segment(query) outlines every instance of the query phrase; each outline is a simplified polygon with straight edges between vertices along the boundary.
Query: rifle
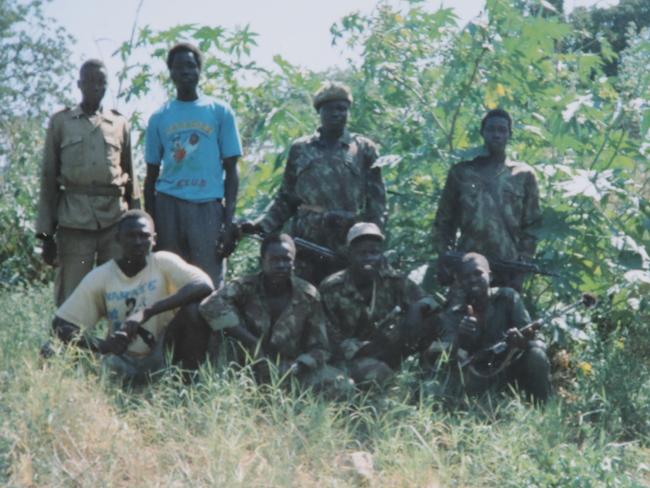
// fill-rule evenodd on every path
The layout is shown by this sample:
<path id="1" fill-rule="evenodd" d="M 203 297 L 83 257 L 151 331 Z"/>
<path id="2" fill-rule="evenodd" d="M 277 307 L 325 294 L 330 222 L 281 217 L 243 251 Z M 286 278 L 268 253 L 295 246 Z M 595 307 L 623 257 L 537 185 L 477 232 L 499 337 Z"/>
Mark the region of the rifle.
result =
<path id="1" fill-rule="evenodd" d="M 529 262 L 502 259 L 486 256 L 492 270 L 497 271 L 509 271 L 513 272 L 537 274 L 546 276 L 559 277 L 558 273 L 544 269 L 537 264 Z M 459 266 L 466 253 L 457 251 L 446 251 L 441 257 L 441 262 L 455 268 Z"/>
<path id="2" fill-rule="evenodd" d="M 292 237 L 296 247 L 303 250 L 329 260 L 346 262 L 348 259 L 329 248 L 304 239 L 299 237 Z M 238 229 L 238 237 L 245 236 L 261 242 L 266 237 L 266 233 L 262 232 L 244 232 L 241 228 L 241 224 L 236 224 Z"/>
<path id="3" fill-rule="evenodd" d="M 524 352 L 515 348 L 510 348 L 504 337 L 504 339 L 472 355 L 465 356 L 458 361 L 460 368 L 468 368 L 475 375 L 484 378 L 490 378 L 500 373 Z M 525 336 L 530 332 L 539 330 L 543 325 L 551 320 L 579 307 L 583 306 L 587 309 L 591 308 L 596 305 L 597 301 L 596 297 L 592 294 L 588 293 L 583 293 L 581 299 L 541 319 L 534 321 L 518 330 Z M 476 368 L 483 368 L 483 372 Z"/>

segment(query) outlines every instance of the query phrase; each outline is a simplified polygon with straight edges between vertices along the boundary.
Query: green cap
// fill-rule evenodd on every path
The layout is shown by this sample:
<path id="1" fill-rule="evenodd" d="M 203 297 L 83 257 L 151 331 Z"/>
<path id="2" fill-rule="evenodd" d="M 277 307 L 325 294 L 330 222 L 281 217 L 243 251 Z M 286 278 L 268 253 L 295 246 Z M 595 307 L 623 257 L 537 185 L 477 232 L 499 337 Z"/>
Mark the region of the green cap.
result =
<path id="1" fill-rule="evenodd" d="M 328 81 L 323 83 L 313 97 L 313 105 L 316 110 L 319 110 L 322 105 L 327 102 L 340 100 L 345 101 L 351 104 L 353 99 L 350 89 L 342 83 Z"/>

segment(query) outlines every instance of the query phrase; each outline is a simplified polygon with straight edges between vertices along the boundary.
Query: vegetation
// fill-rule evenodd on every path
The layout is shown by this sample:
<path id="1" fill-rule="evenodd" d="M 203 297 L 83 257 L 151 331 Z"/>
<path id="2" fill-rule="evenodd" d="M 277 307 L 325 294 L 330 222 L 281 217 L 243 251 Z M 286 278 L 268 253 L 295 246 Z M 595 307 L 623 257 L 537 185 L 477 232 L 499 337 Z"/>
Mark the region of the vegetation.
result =
<path id="1" fill-rule="evenodd" d="M 389 191 L 389 246 L 395 267 L 420 270 L 432 258 L 428 241 L 437 199 L 450 165 L 473 154 L 479 143 L 479 120 L 486 109 L 499 106 L 510 111 L 515 121 L 511 155 L 536 167 L 545 209 L 538 256 L 543 265 L 561 272 L 561 279 L 533 278 L 524 291 L 533 316 L 576 299 L 583 290 L 595 293 L 601 300 L 593 313 L 578 312 L 555 320 L 550 331 L 557 396 L 545 409 L 534 409 L 512 396 L 467 402 L 453 410 L 434 395 L 437 379 L 417 374 L 417 362 L 408 362 L 387 396 L 363 395 L 350 404 L 332 403 L 285 388 L 254 388 L 247 373 L 205 369 L 197 386 L 186 386 L 171 372 L 150 389 L 126 394 L 105 380 L 90 357 L 74 363 L 69 354 L 42 366 L 35 357 L 39 342 L 45 338 L 52 307 L 32 239 L 40 140 L 24 133 L 14 139 L 22 150 L 8 152 L 0 189 L 1 272 L 0 365 L 0 481 L 15 486 L 169 485 L 180 484 L 243 486 L 325 485 L 416 486 L 641 486 L 649 484 L 650 398 L 649 266 L 650 215 L 647 159 L 650 148 L 650 31 L 629 31 L 615 78 L 602 71 L 609 54 L 565 48 L 578 45 L 571 27 L 548 2 L 528 2 L 536 8 L 522 9 L 519 2 L 487 0 L 487 15 L 459 29 L 452 9 L 430 11 L 423 2 L 412 0 L 401 9 L 381 4 L 369 15 L 351 13 L 331 28 L 333 42 L 354 55 L 347 69 L 318 74 L 276 58 L 276 70 L 263 70 L 251 59 L 257 36 L 247 28 L 233 31 L 213 26 L 186 25 L 159 32 L 145 27 L 116 53 L 124 61 L 122 99 L 132 109 L 134 127 L 141 132 L 147 120 L 137 111 L 138 101 L 167 78 L 163 60 L 167 48 L 178 39 L 192 39 L 206 54 L 203 90 L 230 101 L 238 115 L 246 151 L 242 166 L 242 199 L 238 206 L 242 217 L 258 215 L 278 186 L 290 139 L 314 131 L 317 121 L 309 99 L 322 80 L 333 77 L 349 83 L 354 93 L 351 128 L 381 142 L 383 170 Z M 230 272 L 240 273 L 255 264 L 255 245 L 242 243 Z M 144 63 L 131 62 L 136 51 L 148 54 Z"/>

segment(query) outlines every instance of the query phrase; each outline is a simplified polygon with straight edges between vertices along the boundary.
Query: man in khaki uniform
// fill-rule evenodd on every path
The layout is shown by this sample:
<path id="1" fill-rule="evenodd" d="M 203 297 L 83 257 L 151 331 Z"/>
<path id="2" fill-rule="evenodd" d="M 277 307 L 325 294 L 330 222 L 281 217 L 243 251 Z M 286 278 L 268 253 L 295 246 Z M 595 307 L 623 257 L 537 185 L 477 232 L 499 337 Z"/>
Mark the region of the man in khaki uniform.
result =
<path id="1" fill-rule="evenodd" d="M 292 373 L 304 386 L 311 386 L 335 395 L 343 394 L 350 383 L 343 373 L 325 364 L 330 355 L 326 329 L 326 323 L 318 290 L 311 284 L 295 276 L 293 270 L 296 249 L 292 238 L 286 234 L 269 234 L 264 240 L 261 247 L 261 272 L 236 279 L 213 293 L 200 304 L 200 313 L 215 332 L 223 331 L 238 342 L 251 359 L 257 360 L 254 369 L 259 380 L 268 381 L 268 361 L 279 365 L 279 374 Z M 244 363 L 243 354 L 237 354 L 239 362 Z"/>
<path id="2" fill-rule="evenodd" d="M 82 94 L 81 103 L 73 109 L 67 108 L 51 116 L 46 138 L 41 174 L 41 187 L 36 227 L 37 237 L 43 241 L 43 258 L 46 263 L 58 267 L 55 285 L 55 302 L 60 306 L 94 265 L 119 257 L 119 247 L 116 241 L 116 225 L 123 212 L 130 208 L 139 208 L 139 188 L 134 178 L 128 121 L 115 110 L 106 110 L 100 105 L 106 90 L 107 75 L 105 65 L 99 60 L 88 60 L 82 66 L 77 84 Z"/>

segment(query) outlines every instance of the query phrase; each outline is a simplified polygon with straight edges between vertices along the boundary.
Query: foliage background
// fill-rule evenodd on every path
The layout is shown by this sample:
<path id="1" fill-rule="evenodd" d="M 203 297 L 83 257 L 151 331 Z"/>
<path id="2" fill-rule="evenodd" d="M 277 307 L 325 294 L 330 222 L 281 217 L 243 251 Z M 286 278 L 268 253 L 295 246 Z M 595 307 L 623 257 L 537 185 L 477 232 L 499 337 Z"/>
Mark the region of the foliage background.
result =
<path id="1" fill-rule="evenodd" d="M 93 478 L 80 468 L 90 466 L 117 486 L 125 483 L 114 470 L 124 459 L 99 439 L 81 449 L 78 429 L 92 429 L 93 411 L 76 426 L 65 405 L 99 402 L 111 439 L 155 456 L 149 467 L 158 474 L 161 439 L 171 442 L 172 471 L 165 483 L 192 478 L 206 485 L 218 480 L 282 484 L 282 480 L 317 473 L 305 483 L 356 484 L 356 475 L 330 467 L 346 465 L 345 454 L 359 448 L 375 455 L 376 473 L 365 481 L 380 487 L 380 474 L 404 486 L 431 483 L 494 486 L 637 486 L 648 482 L 646 455 L 650 429 L 649 239 L 650 223 L 648 153 L 650 149 L 650 30 L 629 26 L 624 45 L 612 48 L 598 28 L 575 30 L 556 3 L 487 0 L 487 15 L 460 28 L 451 9 L 429 10 L 423 2 L 412 0 L 397 8 L 380 3 L 370 15 L 352 13 L 331 27 L 332 41 L 357 54 L 344 70 L 315 73 L 276 57 L 276 70 L 263 70 L 252 60 L 257 38 L 249 28 L 229 30 L 216 26 L 180 25 L 163 32 L 144 27 L 114 54 L 123 60 L 120 97 L 132 108 L 156 85 L 169 86 L 163 60 L 168 46 L 181 39 L 194 40 L 206 55 L 202 90 L 228 101 L 237 112 L 244 144 L 239 216 L 258 216 L 278 187 L 290 140 L 315 130 L 317 120 L 309 99 L 323 79 L 338 79 L 350 84 L 355 98 L 349 127 L 381 143 L 383 171 L 389 193 L 388 245 L 394 265 L 407 271 L 432 261 L 428 234 L 448 167 L 479 150 L 479 122 L 484 110 L 498 106 L 509 110 L 515 121 L 511 156 L 536 168 L 544 207 L 544 225 L 540 232 L 539 261 L 562 274 L 559 279 L 531 278 L 524 294 L 534 316 L 573 300 L 582 290 L 597 293 L 601 303 L 592 314 L 578 313 L 552 321 L 552 352 L 568 351 L 568 364 L 556 364 L 557 397 L 544 412 L 533 411 L 511 399 L 450 413 L 429 394 L 417 400 L 404 393 L 410 385 L 425 393 L 430 380 L 409 376 L 408 365 L 399 386 L 385 400 L 363 398 L 352 407 L 330 405 L 280 390 L 265 395 L 247 386 L 245 377 L 207 371 L 202 388 L 187 390 L 171 380 L 134 399 L 125 398 L 110 385 L 97 384 L 92 372 L 73 371 L 61 361 L 41 371 L 33 356 L 39 340 L 44 338 L 53 308 L 41 284 L 51 280 L 51 272 L 40 264 L 33 228 L 43 128 L 52 99 L 63 102 L 70 91 L 59 77 L 71 72 L 66 52 L 70 38 L 41 16 L 40 3 L 0 0 L 1 10 L 8 13 L 0 23 L 4 60 L 15 59 L 15 71 L 0 74 L 0 118 L 0 263 L 1 303 L 8 312 L 2 320 L 1 398 L 0 478 L 14 484 L 92 484 Z M 218 452 L 205 433 L 231 432 L 214 410 L 229 414 L 244 433 L 223 466 L 209 469 L 210 477 L 202 478 L 192 465 Z M 243 242 L 233 260 L 233 274 L 255 265 L 256 246 Z M 238 481 L 234 470 L 252 450 L 269 464 Z M 146 121 L 136 108 L 131 112 L 134 129 L 141 137 Z M 251 444 L 261 427 L 268 450 L 257 451 Z M 599 40 L 599 50 L 584 50 L 584 35 Z M 35 90 L 16 90 L 16 80 L 28 78 Z M 275 442 L 288 426 L 301 434 Z M 273 469 L 273 458 L 298 457 Z M 27 35 L 28 25 L 38 25 L 39 38 Z M 74 479 L 67 463 L 78 463 Z"/>

